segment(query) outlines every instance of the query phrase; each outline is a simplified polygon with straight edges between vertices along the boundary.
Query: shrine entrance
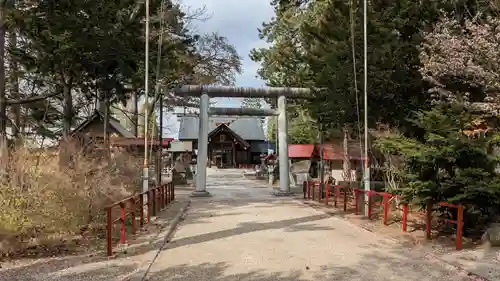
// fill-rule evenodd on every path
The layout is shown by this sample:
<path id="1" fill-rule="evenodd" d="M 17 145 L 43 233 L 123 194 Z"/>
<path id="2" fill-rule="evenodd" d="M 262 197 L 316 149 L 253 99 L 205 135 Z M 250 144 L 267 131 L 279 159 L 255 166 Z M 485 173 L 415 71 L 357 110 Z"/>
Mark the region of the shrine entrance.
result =
<path id="1" fill-rule="evenodd" d="M 221 126 L 223 132 L 219 132 L 221 136 L 225 135 L 225 141 L 232 140 L 232 147 L 222 145 L 216 146 L 217 141 L 212 141 L 214 136 L 209 136 L 209 115 L 225 116 L 278 116 L 278 142 L 279 180 L 280 189 L 273 194 L 277 196 L 287 196 L 292 195 L 290 187 L 290 165 L 288 156 L 287 115 L 287 98 L 294 99 L 315 99 L 310 88 L 276 88 L 272 87 L 264 88 L 252 88 L 217 86 L 187 85 L 174 90 L 174 95 L 200 97 L 197 166 L 196 188 L 191 196 L 198 197 L 211 196 L 206 189 L 206 171 L 207 165 L 211 165 L 211 162 L 215 154 L 215 163 L 222 165 L 229 163 L 236 165 L 237 145 L 245 149 L 249 146 L 244 140 L 240 140 L 229 130 L 224 130 L 224 126 Z M 277 98 L 277 109 L 233 108 L 209 108 L 209 99 L 218 97 L 249 98 Z M 224 143 L 223 139 L 219 139 L 219 144 Z"/>
<path id="2" fill-rule="evenodd" d="M 216 149 L 212 148 L 211 154 L 209 157 L 212 166 L 214 163 L 216 167 L 221 168 L 234 168 L 235 166 L 235 162 L 233 157 L 234 155 L 234 150 L 233 146 L 229 147 L 227 145 L 221 144 L 221 147 Z"/>

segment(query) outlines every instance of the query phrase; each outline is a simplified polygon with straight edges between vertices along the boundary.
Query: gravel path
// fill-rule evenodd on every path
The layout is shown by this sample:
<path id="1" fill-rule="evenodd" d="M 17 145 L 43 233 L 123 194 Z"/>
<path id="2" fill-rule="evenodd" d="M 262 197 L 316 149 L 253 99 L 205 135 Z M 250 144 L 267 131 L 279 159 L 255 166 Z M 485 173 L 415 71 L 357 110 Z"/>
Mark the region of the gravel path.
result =
<path id="1" fill-rule="evenodd" d="M 135 239 L 129 238 L 130 243 L 129 247 L 123 248 L 116 247 L 117 257 L 113 258 L 106 258 L 104 251 L 87 254 L 68 256 L 27 259 L 12 261 L 5 263 L 0 263 L 0 281 L 119 281 L 126 280 L 142 266 L 147 263 L 155 257 L 160 246 L 164 244 L 164 239 L 170 222 L 185 204 L 188 199 L 187 194 L 190 192 L 182 188 L 178 188 L 176 196 L 176 202 L 172 203 L 167 210 L 161 212 L 155 220 L 147 226 L 147 231 L 143 231 Z"/>
<path id="2" fill-rule="evenodd" d="M 382 237 L 353 225 L 346 221 L 296 203 L 293 199 L 271 197 L 269 189 L 256 186 L 257 184 L 242 177 L 240 172 L 233 170 L 218 171 L 210 170 L 208 174 L 208 189 L 214 197 L 193 200 L 191 208 L 171 242 L 166 246 L 155 261 L 146 277 L 150 281 L 188 281 L 285 280 L 289 281 L 322 280 L 334 281 L 348 280 L 379 281 L 398 280 L 455 280 L 474 280 L 448 266 L 431 258 L 416 250 L 410 251 L 394 241 Z"/>

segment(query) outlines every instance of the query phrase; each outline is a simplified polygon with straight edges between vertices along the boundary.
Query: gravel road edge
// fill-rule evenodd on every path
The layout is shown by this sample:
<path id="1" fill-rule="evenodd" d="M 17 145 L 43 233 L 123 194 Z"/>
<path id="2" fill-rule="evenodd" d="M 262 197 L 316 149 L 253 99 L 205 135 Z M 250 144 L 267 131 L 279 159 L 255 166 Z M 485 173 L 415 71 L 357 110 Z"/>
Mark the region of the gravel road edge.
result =
<path id="1" fill-rule="evenodd" d="M 470 277 L 474 281 L 493 281 L 488 278 L 477 274 L 462 267 L 444 260 L 440 258 L 433 253 L 429 250 L 424 248 L 420 248 L 422 249 L 424 255 L 430 259 L 434 260 L 446 265 L 447 267 L 452 268 L 457 271 Z M 318 208 L 311 204 L 306 203 L 300 198 L 294 197 L 294 201 L 304 206 L 323 212 L 323 213 L 331 215 L 331 214 L 322 208 Z M 358 227 L 370 232 L 374 231 L 365 226 L 356 224 L 351 222 L 347 219 L 343 218 L 339 218 L 356 227 Z M 409 247 L 398 240 L 386 235 L 380 234 L 384 236 L 384 238 L 389 239 L 404 247 Z"/>
<path id="2" fill-rule="evenodd" d="M 151 258 L 145 261 L 138 267 L 136 271 L 126 278 L 122 279 L 124 281 L 140 281 L 144 280 L 159 253 L 162 251 L 165 246 L 171 239 L 175 233 L 179 224 L 189 208 L 191 204 L 191 200 L 187 200 L 184 204 L 174 218 L 169 224 L 168 229 L 165 231 L 163 243 L 158 248 L 155 255 Z"/>

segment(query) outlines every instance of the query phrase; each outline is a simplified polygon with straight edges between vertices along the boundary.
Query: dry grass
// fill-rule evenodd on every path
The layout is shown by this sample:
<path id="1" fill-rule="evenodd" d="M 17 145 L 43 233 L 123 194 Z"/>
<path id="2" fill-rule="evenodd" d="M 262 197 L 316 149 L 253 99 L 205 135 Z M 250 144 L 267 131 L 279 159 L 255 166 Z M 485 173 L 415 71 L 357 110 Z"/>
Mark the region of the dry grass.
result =
<path id="1" fill-rule="evenodd" d="M 60 165 L 60 160 L 57 152 L 39 151 L 31 151 L 21 148 L 11 152 L 9 162 L 9 177 L 0 184 L 0 205 L 2 209 L 0 213 L 0 256 L 21 255 L 34 247 L 50 251 L 72 241 L 78 236 L 103 228 L 105 221 L 103 206 L 131 195 L 136 192 L 139 185 L 141 168 L 140 161 L 134 157 L 123 152 L 114 152 L 110 161 L 105 161 L 97 155 L 85 155 L 75 147 L 67 148 L 72 161 L 66 165 Z"/>

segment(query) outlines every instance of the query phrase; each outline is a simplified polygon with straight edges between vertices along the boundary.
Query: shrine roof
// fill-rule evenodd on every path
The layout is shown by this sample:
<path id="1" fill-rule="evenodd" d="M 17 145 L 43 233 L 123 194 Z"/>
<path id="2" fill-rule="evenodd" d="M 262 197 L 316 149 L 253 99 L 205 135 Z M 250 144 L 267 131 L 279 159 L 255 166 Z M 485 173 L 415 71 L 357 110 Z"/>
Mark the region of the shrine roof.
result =
<path id="1" fill-rule="evenodd" d="M 265 141 L 265 136 L 263 126 L 262 118 L 258 117 L 225 117 L 211 116 L 209 119 L 209 133 L 215 130 L 220 124 L 225 124 L 235 133 L 245 140 L 256 140 Z M 178 135 L 178 140 L 198 140 L 199 121 L 199 117 L 188 116 L 180 117 L 179 137 Z"/>

